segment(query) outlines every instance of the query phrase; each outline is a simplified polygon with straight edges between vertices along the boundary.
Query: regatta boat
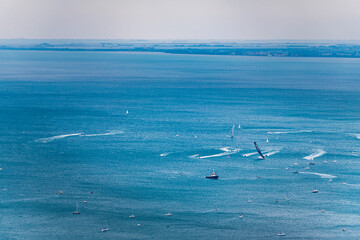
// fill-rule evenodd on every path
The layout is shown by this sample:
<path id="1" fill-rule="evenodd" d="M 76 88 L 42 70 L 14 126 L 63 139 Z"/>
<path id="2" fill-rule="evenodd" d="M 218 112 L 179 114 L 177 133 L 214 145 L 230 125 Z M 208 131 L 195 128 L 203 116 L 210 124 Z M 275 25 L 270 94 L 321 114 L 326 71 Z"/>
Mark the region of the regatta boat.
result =
<path id="1" fill-rule="evenodd" d="M 235 124 L 234 122 L 232 129 L 231 136 L 231 138 L 234 138 Z"/>
<path id="2" fill-rule="evenodd" d="M 76 211 L 75 211 L 71 214 L 80 214 L 78 207 L 78 203 L 76 203 Z"/>
<path id="3" fill-rule="evenodd" d="M 254 144 L 256 148 L 257 151 L 263 160 L 264 159 L 266 158 L 261 152 L 259 147 L 258 146 L 256 142 L 254 142 Z"/>

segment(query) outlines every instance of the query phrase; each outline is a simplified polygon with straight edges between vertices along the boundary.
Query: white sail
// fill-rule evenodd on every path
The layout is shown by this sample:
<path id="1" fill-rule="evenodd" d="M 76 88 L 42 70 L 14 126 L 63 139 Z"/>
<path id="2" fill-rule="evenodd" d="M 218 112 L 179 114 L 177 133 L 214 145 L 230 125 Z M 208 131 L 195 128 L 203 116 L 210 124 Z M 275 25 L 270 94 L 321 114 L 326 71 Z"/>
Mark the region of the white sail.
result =
<path id="1" fill-rule="evenodd" d="M 235 124 L 234 122 L 232 129 L 232 134 L 231 136 L 233 139 L 234 135 L 235 128 Z"/>

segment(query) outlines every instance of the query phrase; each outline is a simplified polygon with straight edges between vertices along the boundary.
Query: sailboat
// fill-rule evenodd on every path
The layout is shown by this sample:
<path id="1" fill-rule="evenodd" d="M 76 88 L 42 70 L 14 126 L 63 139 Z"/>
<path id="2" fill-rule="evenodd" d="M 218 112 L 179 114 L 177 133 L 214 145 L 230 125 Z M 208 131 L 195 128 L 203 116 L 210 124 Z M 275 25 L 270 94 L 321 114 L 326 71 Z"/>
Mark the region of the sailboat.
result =
<path id="1" fill-rule="evenodd" d="M 241 125 L 239 123 L 238 128 L 239 129 L 241 129 Z"/>
<path id="2" fill-rule="evenodd" d="M 134 210 L 132 210 L 132 214 L 128 216 L 130 217 L 128 218 L 135 218 L 136 217 L 134 213 Z"/>
<path id="3" fill-rule="evenodd" d="M 231 136 L 231 138 L 234 138 L 235 124 L 234 122 L 232 129 Z"/>
<path id="4" fill-rule="evenodd" d="M 76 211 L 75 211 L 71 214 L 80 214 L 78 206 L 78 203 L 76 203 Z"/>
<path id="5" fill-rule="evenodd" d="M 130 114 L 129 113 L 127 109 L 126 111 L 126 115 Z"/>
<path id="6" fill-rule="evenodd" d="M 261 152 L 259 147 L 258 146 L 256 142 L 254 142 L 254 144 L 256 148 L 257 152 L 258 152 L 262 159 L 265 159 L 265 157 Z"/>

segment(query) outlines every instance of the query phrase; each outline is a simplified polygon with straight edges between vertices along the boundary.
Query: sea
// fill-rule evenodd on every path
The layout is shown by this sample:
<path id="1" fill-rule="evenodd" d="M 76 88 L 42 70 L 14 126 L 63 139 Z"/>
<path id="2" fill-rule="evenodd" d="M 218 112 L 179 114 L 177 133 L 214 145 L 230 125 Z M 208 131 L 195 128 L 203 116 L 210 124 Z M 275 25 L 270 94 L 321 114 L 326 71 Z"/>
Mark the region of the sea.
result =
<path id="1" fill-rule="evenodd" d="M 266 57 L 163 54 L 159 53 L 1 50 L 0 58 L 0 239 L 53 240 L 131 239 L 360 239 L 360 59 L 340 58 Z M 261 160 L 255 148 L 255 141 L 266 158 Z M 220 177 L 216 180 L 204 178 L 213 171 Z M 72 214 L 77 209 L 81 214 Z"/>

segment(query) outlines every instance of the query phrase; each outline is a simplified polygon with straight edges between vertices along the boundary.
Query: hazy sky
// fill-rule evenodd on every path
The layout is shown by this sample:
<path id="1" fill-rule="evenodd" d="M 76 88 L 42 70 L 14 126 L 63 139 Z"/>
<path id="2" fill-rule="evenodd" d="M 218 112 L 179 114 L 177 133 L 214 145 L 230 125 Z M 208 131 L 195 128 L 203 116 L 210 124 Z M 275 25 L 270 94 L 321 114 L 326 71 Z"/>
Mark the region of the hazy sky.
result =
<path id="1" fill-rule="evenodd" d="M 342 39 L 360 39 L 360 0 L 0 0 L 0 38 L 96 38 L 107 39 L 111 38 L 122 39 Z"/>

